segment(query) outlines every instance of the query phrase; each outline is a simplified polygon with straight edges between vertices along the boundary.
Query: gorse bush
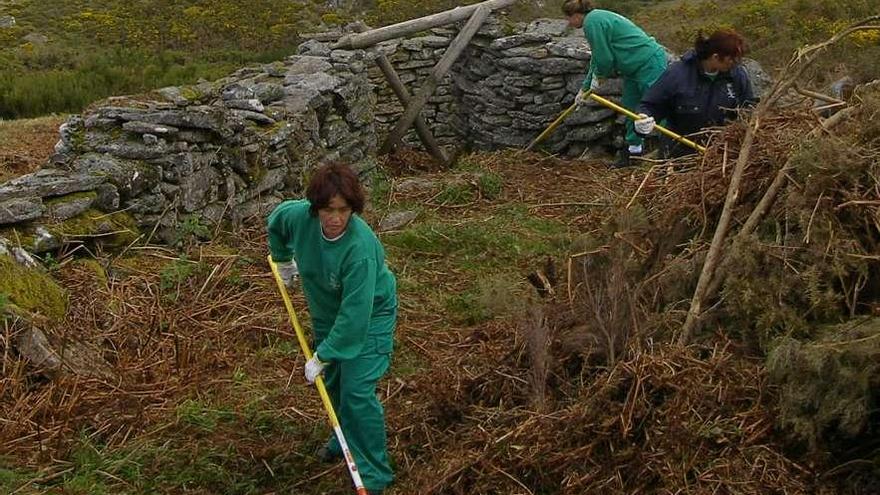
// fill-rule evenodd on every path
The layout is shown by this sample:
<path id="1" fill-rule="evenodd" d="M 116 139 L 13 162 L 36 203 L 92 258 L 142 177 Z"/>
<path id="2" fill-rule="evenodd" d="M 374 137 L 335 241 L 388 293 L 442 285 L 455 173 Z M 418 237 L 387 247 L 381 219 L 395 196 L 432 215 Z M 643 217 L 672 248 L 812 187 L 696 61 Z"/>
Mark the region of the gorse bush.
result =
<path id="1" fill-rule="evenodd" d="M 832 456 L 847 451 L 870 455 L 870 445 L 876 444 L 878 432 L 871 422 L 872 414 L 876 416 L 880 375 L 880 318 L 866 318 L 843 325 L 822 327 L 813 342 L 801 341 L 788 337 L 779 338 L 767 359 L 769 378 L 779 389 L 779 423 L 796 442 L 813 451 Z"/>

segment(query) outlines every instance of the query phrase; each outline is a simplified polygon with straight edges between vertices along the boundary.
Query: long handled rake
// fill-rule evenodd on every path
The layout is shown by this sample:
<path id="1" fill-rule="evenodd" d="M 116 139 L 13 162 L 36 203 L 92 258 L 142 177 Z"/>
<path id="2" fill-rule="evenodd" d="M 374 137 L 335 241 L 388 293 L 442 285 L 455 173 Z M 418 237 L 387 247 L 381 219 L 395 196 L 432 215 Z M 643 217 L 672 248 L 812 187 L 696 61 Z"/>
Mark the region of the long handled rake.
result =
<path id="1" fill-rule="evenodd" d="M 559 117 L 555 120 L 537 137 L 524 149 L 527 151 L 531 151 L 533 147 L 548 137 L 578 106 L 577 101 L 561 113 Z"/>
<path id="2" fill-rule="evenodd" d="M 320 375 L 315 379 L 315 384 L 329 418 L 331 425 L 340 445 L 350 474 L 356 490 L 357 495 L 369 495 L 364 486 L 357 467 L 346 441 L 324 383 L 323 379 Z M 276 282 L 298 340 L 306 359 L 311 359 L 312 353 L 299 322 L 289 295 L 275 263 L 269 255 L 268 262 Z"/>
<path id="3" fill-rule="evenodd" d="M 559 117 L 555 120 L 536 138 L 524 150 L 528 151 L 548 137 L 578 106 L 578 102 L 576 101 L 572 105 L 562 112 Z M 588 97 L 601 104 L 634 120 L 640 120 L 639 115 L 611 101 L 593 93 L 589 93 Z M 658 124 L 655 124 L 655 129 L 659 132 L 678 142 L 694 149 L 702 153 L 706 151 L 704 147 Z"/>
<path id="4" fill-rule="evenodd" d="M 705 147 L 701 146 L 693 141 L 686 138 L 656 123 L 654 128 L 659 132 L 678 142 L 694 149 L 701 153 L 706 151 Z M 593 100 L 634 120 L 640 120 L 639 115 L 623 107 L 596 94 L 590 93 L 589 96 Z"/>

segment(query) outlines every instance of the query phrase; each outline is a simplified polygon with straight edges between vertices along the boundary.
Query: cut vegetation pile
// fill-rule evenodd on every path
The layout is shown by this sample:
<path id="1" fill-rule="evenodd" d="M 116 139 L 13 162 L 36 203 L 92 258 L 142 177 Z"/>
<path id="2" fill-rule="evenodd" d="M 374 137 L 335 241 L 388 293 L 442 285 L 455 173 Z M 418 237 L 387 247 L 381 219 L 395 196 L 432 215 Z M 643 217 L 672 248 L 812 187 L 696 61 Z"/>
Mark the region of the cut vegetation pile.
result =
<path id="1" fill-rule="evenodd" d="M 509 153 L 483 157 L 483 165 L 499 173 L 530 168 L 546 177 L 548 163 L 566 186 L 547 180 L 547 202 L 537 205 L 543 215 L 578 227 L 568 257 L 544 264 L 528 278 L 544 298 L 523 298 L 502 289 L 490 295 L 514 320 L 477 331 L 449 347 L 470 350 L 432 359 L 440 369 L 418 386 L 429 402 L 395 420 L 403 427 L 407 466 L 431 465 L 437 468 L 407 483 L 404 493 L 635 493 L 639 492 L 746 493 L 874 493 L 878 487 L 880 377 L 876 365 L 880 352 L 877 312 L 880 304 L 880 126 L 880 90 L 874 85 L 858 89 L 849 109 L 827 121 L 796 103 L 762 118 L 744 173 L 725 253 L 694 346 L 686 350 L 668 344 L 678 339 L 748 126 L 742 121 L 713 134 L 707 154 L 624 174 L 600 171 L 573 177 L 571 163 Z M 786 182 L 747 236 L 742 229 L 783 166 Z M 530 191 L 517 190 L 526 202 Z"/>

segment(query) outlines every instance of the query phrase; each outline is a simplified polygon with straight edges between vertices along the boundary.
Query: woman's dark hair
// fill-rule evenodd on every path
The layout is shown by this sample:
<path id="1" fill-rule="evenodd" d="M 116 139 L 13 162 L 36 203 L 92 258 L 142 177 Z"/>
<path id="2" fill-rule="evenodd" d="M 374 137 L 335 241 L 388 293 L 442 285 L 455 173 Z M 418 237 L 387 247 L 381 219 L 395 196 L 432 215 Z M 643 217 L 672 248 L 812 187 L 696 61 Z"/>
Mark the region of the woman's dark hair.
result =
<path id="1" fill-rule="evenodd" d="M 365 197 L 364 191 L 356 174 L 347 164 L 340 162 L 329 162 L 316 170 L 309 183 L 306 192 L 306 197 L 310 202 L 310 215 L 317 216 L 319 210 L 328 206 L 332 198 L 336 195 L 341 196 L 351 208 L 353 212 L 359 214 L 363 212 Z"/>
<path id="2" fill-rule="evenodd" d="M 746 50 L 745 41 L 741 35 L 730 29 L 722 29 L 716 31 L 707 37 L 703 33 L 699 33 L 695 39 L 694 48 L 696 55 L 699 60 L 705 60 L 717 53 L 721 57 L 732 57 L 737 60 L 744 55 Z"/>
<path id="3" fill-rule="evenodd" d="M 593 10 L 594 8 L 591 0 L 566 0 L 562 6 L 562 10 L 565 16 L 568 17 L 577 14 L 586 14 Z"/>

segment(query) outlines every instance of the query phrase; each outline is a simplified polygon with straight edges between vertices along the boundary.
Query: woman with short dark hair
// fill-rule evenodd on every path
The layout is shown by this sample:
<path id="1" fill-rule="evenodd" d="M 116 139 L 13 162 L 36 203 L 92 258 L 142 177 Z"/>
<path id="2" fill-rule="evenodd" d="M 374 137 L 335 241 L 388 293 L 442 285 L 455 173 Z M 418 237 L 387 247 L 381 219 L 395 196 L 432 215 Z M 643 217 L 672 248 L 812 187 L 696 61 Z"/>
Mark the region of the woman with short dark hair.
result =
<path id="1" fill-rule="evenodd" d="M 666 120 L 668 129 L 682 135 L 692 134 L 710 126 L 719 125 L 735 117 L 735 109 L 753 104 L 755 99 L 748 72 L 739 64 L 746 50 L 745 39 L 733 30 L 721 29 L 708 36 L 699 33 L 694 42 L 694 47 L 668 68 L 654 86 L 650 88 L 643 98 L 639 108 L 642 118 L 634 122 L 636 131 L 644 135 L 652 132 L 656 121 Z M 664 141 L 666 157 L 680 156 L 693 151 L 672 141 Z"/>
<path id="2" fill-rule="evenodd" d="M 581 103 L 590 91 L 601 93 L 603 79 L 618 77 L 623 78 L 623 89 L 621 103 L 625 107 L 635 112 L 645 92 L 659 78 L 666 68 L 666 54 L 664 49 L 649 35 L 627 18 L 614 12 L 594 8 L 590 0 L 568 0 L 561 6 L 571 28 L 582 28 L 592 51 L 588 71 L 576 100 Z M 630 165 L 629 157 L 642 155 L 643 138 L 635 132 L 632 121 L 627 119 L 625 140 L 628 146 L 612 166 L 618 167 Z"/>
<path id="3" fill-rule="evenodd" d="M 313 383 L 319 374 L 324 374 L 326 387 L 366 488 L 371 495 L 381 493 L 394 478 L 387 453 L 384 411 L 375 393 L 377 382 L 389 368 L 397 310 L 396 279 L 386 265 L 384 250 L 373 231 L 360 216 L 364 209 L 365 195 L 356 174 L 344 163 L 331 163 L 318 169 L 311 178 L 306 191 L 306 199 L 284 201 L 268 217 L 268 239 L 271 255 L 288 287 L 300 276 L 310 313 L 314 336 L 315 353 L 305 366 L 306 379 Z M 332 436 L 318 452 L 323 461 L 342 459 L 342 453 L 336 437 Z"/>

